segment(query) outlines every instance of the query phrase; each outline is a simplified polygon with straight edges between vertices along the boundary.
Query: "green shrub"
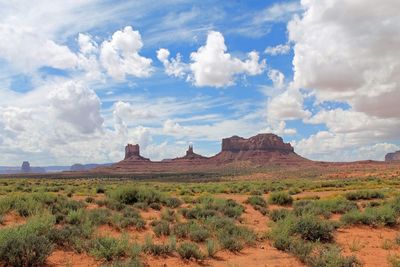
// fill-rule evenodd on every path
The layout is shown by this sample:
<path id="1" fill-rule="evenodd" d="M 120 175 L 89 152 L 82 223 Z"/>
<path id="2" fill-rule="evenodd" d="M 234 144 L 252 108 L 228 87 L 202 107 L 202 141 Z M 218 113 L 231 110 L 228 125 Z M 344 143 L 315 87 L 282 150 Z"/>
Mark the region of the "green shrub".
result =
<path id="1" fill-rule="evenodd" d="M 357 210 L 357 206 L 354 202 L 341 198 L 333 198 L 335 199 L 317 200 L 304 200 L 296 201 L 293 206 L 293 210 L 296 215 L 299 216 L 307 214 L 322 215 L 329 218 L 332 213 L 338 213 L 342 214 L 348 211 L 353 210 Z"/>
<path id="2" fill-rule="evenodd" d="M 209 257 L 214 257 L 215 255 L 218 251 L 218 246 L 216 241 L 212 239 L 208 239 L 206 243 L 207 255 Z"/>
<path id="3" fill-rule="evenodd" d="M 43 216 L 44 217 L 31 219 L 24 225 L 13 228 L 0 230 L 0 261 L 7 266 L 43 266 L 47 256 L 51 253 L 53 246 L 48 238 L 46 234 L 52 227 L 55 221 L 53 217 Z"/>
<path id="4" fill-rule="evenodd" d="M 168 207 L 173 208 L 177 208 L 181 206 L 182 205 L 182 201 L 178 198 L 170 197 L 165 199 L 165 205 Z"/>
<path id="5" fill-rule="evenodd" d="M 191 224 L 189 228 L 189 239 L 195 242 L 202 242 L 206 240 L 210 235 L 210 232 L 203 226 L 201 226 L 197 224 Z"/>
<path id="6" fill-rule="evenodd" d="M 157 237 L 161 236 L 168 236 L 170 233 L 170 225 L 168 221 L 161 220 L 159 221 L 154 221 L 152 222 L 154 234 L 155 233 Z"/>
<path id="7" fill-rule="evenodd" d="M 111 198 L 123 204 L 131 205 L 140 202 L 146 203 L 148 205 L 155 203 L 162 203 L 164 200 L 164 196 L 158 191 L 148 188 L 139 188 L 127 186 L 128 187 L 120 187 L 111 192 Z"/>
<path id="8" fill-rule="evenodd" d="M 107 191 L 106 190 L 103 186 L 98 186 L 96 189 L 96 193 L 99 194 L 103 194 Z"/>
<path id="9" fill-rule="evenodd" d="M 184 259 L 186 259 L 188 260 L 192 258 L 198 260 L 204 259 L 203 258 L 203 256 L 199 248 L 196 244 L 188 242 L 184 242 L 178 247 L 177 251 L 180 256 Z"/>
<path id="10" fill-rule="evenodd" d="M 270 216 L 271 220 L 275 222 L 281 220 L 285 218 L 290 214 L 290 210 L 286 209 L 274 209 L 276 210 L 272 210 L 269 214 L 269 218 Z"/>
<path id="11" fill-rule="evenodd" d="M 145 237 L 145 242 L 143 246 L 143 251 L 152 255 L 157 256 L 165 256 L 171 254 L 175 249 L 176 244 L 174 240 L 170 238 L 170 242 L 167 244 L 155 244 L 152 239 L 150 235 Z"/>
<path id="12" fill-rule="evenodd" d="M 331 222 L 323 220 L 318 217 L 310 215 L 306 215 L 298 219 L 294 227 L 294 232 L 300 234 L 301 237 L 306 240 L 312 241 L 329 242 L 333 240 L 333 234 L 334 227 Z"/>
<path id="13" fill-rule="evenodd" d="M 290 188 L 288 192 L 291 196 L 292 195 L 298 194 L 302 192 L 302 190 L 298 188 L 292 188 L 291 189 Z"/>
<path id="14" fill-rule="evenodd" d="M 95 201 L 95 199 L 94 198 L 89 196 L 90 197 L 87 197 L 85 198 L 85 202 L 90 203 L 94 203 Z"/>
<path id="15" fill-rule="evenodd" d="M 279 192 L 272 192 L 269 197 L 269 201 L 271 204 L 282 205 L 288 205 L 292 204 L 293 200 L 293 199 L 287 192 L 281 191 L 277 191 Z"/>
<path id="16" fill-rule="evenodd" d="M 332 267 L 353 267 L 362 266 L 355 256 L 349 256 L 345 257 L 340 254 L 340 249 L 336 246 L 333 245 L 329 246 L 325 246 L 319 247 L 313 256 L 307 258 L 307 265 L 313 267 L 323 267 L 327 266 Z"/>
<path id="17" fill-rule="evenodd" d="M 149 207 L 155 210 L 161 210 L 162 209 L 162 205 L 159 203 L 153 203 L 149 204 Z"/>
<path id="18" fill-rule="evenodd" d="M 254 207 L 256 206 L 267 207 L 267 202 L 264 200 L 265 199 L 259 196 L 251 196 L 246 200 L 246 204 L 247 203 Z"/>
<path id="19" fill-rule="evenodd" d="M 82 210 L 76 210 L 78 211 L 71 210 L 68 214 L 66 219 L 67 223 L 72 224 L 79 224 L 83 223 L 86 218 L 85 216 L 85 212 Z"/>
<path id="20" fill-rule="evenodd" d="M 101 225 L 110 223 L 111 219 L 111 214 L 110 210 L 106 209 L 94 209 L 87 212 L 87 214 L 88 218 L 92 224 L 97 225 Z"/>
<path id="21" fill-rule="evenodd" d="M 348 200 L 365 200 L 374 199 L 379 198 L 377 199 L 382 199 L 386 196 L 380 191 L 374 190 L 361 190 L 359 191 L 349 192 L 344 195 Z"/>
<path id="22" fill-rule="evenodd" d="M 217 232 L 217 236 L 220 244 L 221 244 L 222 248 L 227 249 L 231 251 L 239 251 L 243 249 L 245 245 L 253 245 L 257 236 L 248 228 L 242 226 L 238 226 L 234 224 L 230 224 L 225 226 Z"/>
<path id="23" fill-rule="evenodd" d="M 179 224 L 175 224 L 172 229 L 172 233 L 179 238 L 184 238 L 188 237 L 189 233 L 190 223 L 177 223 Z"/>
<path id="24" fill-rule="evenodd" d="M 395 225 L 397 220 L 397 215 L 394 209 L 388 205 L 380 206 L 376 207 L 366 208 L 364 212 L 359 211 L 357 210 L 348 212 L 341 217 L 341 221 L 347 224 L 362 224 L 374 226 L 382 225 L 391 226 Z"/>
<path id="25" fill-rule="evenodd" d="M 104 259 L 108 261 L 109 261 L 120 258 L 126 255 L 126 253 L 128 249 L 128 240 L 125 238 L 119 240 L 111 237 L 98 237 L 92 241 L 90 253 L 95 257 L 98 259 Z"/>

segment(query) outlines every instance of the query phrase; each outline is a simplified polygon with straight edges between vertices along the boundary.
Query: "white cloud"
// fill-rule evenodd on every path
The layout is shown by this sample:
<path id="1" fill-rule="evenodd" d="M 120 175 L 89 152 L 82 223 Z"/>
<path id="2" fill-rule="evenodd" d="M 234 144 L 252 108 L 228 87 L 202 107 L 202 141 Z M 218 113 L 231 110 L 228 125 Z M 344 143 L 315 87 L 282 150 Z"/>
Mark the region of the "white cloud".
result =
<path id="1" fill-rule="evenodd" d="M 260 133 L 273 133 L 279 135 L 295 135 L 297 132 L 298 131 L 294 128 L 287 128 L 286 126 L 286 122 L 284 121 L 271 121 L 268 123 L 272 125 L 260 131 Z"/>
<path id="2" fill-rule="evenodd" d="M 288 54 L 291 48 L 289 44 L 280 44 L 276 46 L 270 46 L 265 49 L 264 52 L 265 53 L 273 56 L 280 55 Z"/>
<path id="3" fill-rule="evenodd" d="M 271 6 L 268 7 L 261 11 L 254 17 L 253 21 L 258 24 L 268 22 L 284 22 L 290 20 L 293 15 L 294 14 L 300 11 L 301 11 L 301 7 L 298 2 L 299 1 L 294 1 L 292 2 L 288 2 L 276 3 Z"/>
<path id="4" fill-rule="evenodd" d="M 103 66 L 111 77 L 117 80 L 124 80 L 126 75 L 131 75 L 137 77 L 146 77 L 150 76 L 152 69 L 151 65 L 152 59 L 140 56 L 139 53 L 143 45 L 140 33 L 138 31 L 134 31 L 131 26 L 126 26 L 123 30 L 115 32 L 110 40 L 103 42 L 101 46 L 100 60 Z"/>
<path id="5" fill-rule="evenodd" d="M 27 73 L 32 72 L 41 67 L 45 66 L 62 69 L 69 69 L 74 68 L 77 64 L 77 56 L 66 46 L 55 43 L 54 41 L 39 34 L 31 28 L 16 27 L 16 26 L 4 24 L 0 22 L 0 37 L 2 41 L 0 43 L 0 57 L 6 60 L 17 69 Z"/>
<path id="6" fill-rule="evenodd" d="M 400 18 L 397 13 L 400 8 L 400 2 L 395 0 L 384 0 L 377 3 L 373 0 L 359 1 L 348 1 L 344 0 L 332 1 L 309 0 L 301 2 L 306 10 L 303 16 L 294 19 L 288 24 L 289 40 L 294 43 L 294 85 L 298 87 L 314 89 L 318 100 L 336 100 L 348 102 L 355 110 L 370 115 L 384 118 L 400 116 L 400 106 L 395 104 L 400 97 L 400 52 L 398 48 L 400 44 Z"/>
<path id="7" fill-rule="evenodd" d="M 58 120 L 68 122 L 79 131 L 83 133 L 91 133 L 97 130 L 100 130 L 103 122 L 103 119 L 100 114 L 101 105 L 100 100 L 93 90 L 90 89 L 80 83 L 70 81 L 60 85 L 51 92 L 49 96 L 49 101 L 51 110 L 49 111 L 56 116 Z"/>
<path id="8" fill-rule="evenodd" d="M 270 69 L 268 72 L 268 77 L 273 83 L 273 87 L 276 89 L 281 89 L 284 87 L 285 83 L 285 77 L 283 73 L 275 69 Z"/>
<path id="9" fill-rule="evenodd" d="M 157 57 L 163 64 L 167 75 L 177 77 L 181 77 L 185 76 L 188 68 L 188 65 L 182 62 L 181 59 L 181 55 L 178 53 L 175 58 L 169 59 L 170 52 L 166 49 L 162 48 L 157 51 Z"/>
<path id="10" fill-rule="evenodd" d="M 298 90 L 294 89 L 289 89 L 276 96 L 269 99 L 267 106 L 267 115 L 268 119 L 272 121 L 281 120 L 285 120 L 304 119 L 310 116 L 311 114 L 309 111 L 304 109 L 303 104 L 303 96 Z"/>
<path id="11" fill-rule="evenodd" d="M 232 56 L 227 51 L 224 38 L 220 32 L 211 31 L 208 35 L 206 44 L 198 49 L 197 52 L 192 52 L 190 57 L 192 61 L 190 68 L 192 71 L 192 75 L 191 79 L 195 86 L 202 87 L 202 86 L 223 87 L 233 85 L 238 74 L 256 75 L 262 73 L 265 67 L 265 60 L 259 61 L 259 56 L 257 52 L 252 52 L 248 53 L 248 58 L 244 61 Z"/>
<path id="12" fill-rule="evenodd" d="M 79 33 L 78 38 L 78 43 L 82 54 L 89 54 L 97 52 L 98 49 L 97 44 L 97 43 L 93 41 L 91 36 L 86 34 Z"/>

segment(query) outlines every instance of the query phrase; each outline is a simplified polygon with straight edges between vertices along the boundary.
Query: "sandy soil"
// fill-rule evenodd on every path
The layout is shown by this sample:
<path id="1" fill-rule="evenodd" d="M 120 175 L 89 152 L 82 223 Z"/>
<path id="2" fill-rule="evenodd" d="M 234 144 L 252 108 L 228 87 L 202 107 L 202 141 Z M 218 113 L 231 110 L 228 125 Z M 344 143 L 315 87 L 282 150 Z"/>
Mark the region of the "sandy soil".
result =
<path id="1" fill-rule="evenodd" d="M 15 212 L 10 212 L 5 215 L 3 219 L 3 223 L 1 224 L 0 225 L 0 229 L 6 227 L 20 225 L 26 223 L 26 218 L 20 216 Z"/>
<path id="2" fill-rule="evenodd" d="M 47 259 L 46 264 L 46 266 L 57 267 L 65 266 L 88 267 L 96 267 L 101 265 L 101 262 L 96 260 L 92 257 L 86 254 L 78 254 L 74 252 L 70 251 L 55 250 Z"/>
<path id="3" fill-rule="evenodd" d="M 364 226 L 351 226 L 353 227 L 339 229 L 335 235 L 335 240 L 343 249 L 343 255 L 354 255 L 362 262 L 364 267 L 373 267 L 377 266 L 382 267 L 391 266 L 388 261 L 388 257 L 391 255 L 400 255 L 400 246 L 395 243 L 395 239 L 398 234 L 400 234 L 399 229 L 387 228 L 388 227 L 375 228 Z"/>

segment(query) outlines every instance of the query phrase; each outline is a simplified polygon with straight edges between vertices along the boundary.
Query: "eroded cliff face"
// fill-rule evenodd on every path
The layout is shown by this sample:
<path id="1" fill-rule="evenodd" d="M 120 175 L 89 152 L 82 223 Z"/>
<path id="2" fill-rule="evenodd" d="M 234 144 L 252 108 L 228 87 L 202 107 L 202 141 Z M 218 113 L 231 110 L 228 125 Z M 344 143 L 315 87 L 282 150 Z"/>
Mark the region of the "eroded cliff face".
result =
<path id="1" fill-rule="evenodd" d="M 385 159 L 386 162 L 399 161 L 400 161 L 400 151 L 395 152 L 386 154 Z"/>
<path id="2" fill-rule="evenodd" d="M 274 134 L 259 134 L 248 139 L 242 138 L 243 137 L 233 136 L 222 140 L 222 151 L 227 151 L 236 153 L 242 151 L 267 151 L 272 152 L 276 151 L 285 152 L 289 153 L 294 151 L 293 147 L 288 143 L 284 143 L 282 138 Z"/>
<path id="3" fill-rule="evenodd" d="M 103 168 L 104 171 L 121 172 L 127 173 L 132 172 L 160 172 L 167 171 L 171 172 L 178 171 L 199 171 L 214 170 L 226 168 L 232 168 L 232 164 L 236 165 L 241 164 L 246 167 L 251 166 L 266 166 L 270 164 L 285 165 L 300 165 L 309 163 L 310 161 L 296 154 L 292 146 L 288 143 L 284 143 L 282 138 L 274 134 L 259 134 L 247 139 L 242 137 L 234 136 L 222 140 L 222 149 L 217 155 L 210 157 L 205 157 L 194 152 L 192 146 L 189 146 L 185 156 L 172 159 L 167 159 L 160 161 L 152 161 L 141 156 L 139 145 L 134 145 L 128 144 L 125 149 L 125 159 L 115 164 L 108 168 Z"/>
<path id="4" fill-rule="evenodd" d="M 133 161 L 149 161 L 149 159 L 145 158 L 140 155 L 140 148 L 138 144 L 132 145 L 133 144 L 128 144 L 125 148 L 125 156 L 124 160 Z"/>

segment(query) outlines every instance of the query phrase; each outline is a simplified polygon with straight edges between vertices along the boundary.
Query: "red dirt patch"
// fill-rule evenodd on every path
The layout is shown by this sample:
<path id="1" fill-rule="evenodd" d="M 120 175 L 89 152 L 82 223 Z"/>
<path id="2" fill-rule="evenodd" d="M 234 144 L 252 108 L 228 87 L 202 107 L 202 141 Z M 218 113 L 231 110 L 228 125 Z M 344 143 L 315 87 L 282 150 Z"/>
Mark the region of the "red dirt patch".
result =
<path id="1" fill-rule="evenodd" d="M 244 213 L 243 213 L 241 217 L 243 218 L 244 222 L 245 225 L 253 229 L 254 231 L 259 232 L 264 232 L 268 229 L 267 224 L 269 221 L 269 219 L 258 211 L 254 209 L 251 205 L 245 204 L 244 205 L 246 209 Z"/>
<path id="2" fill-rule="evenodd" d="M 14 212 L 11 212 L 4 215 L 2 224 L 0 224 L 0 228 L 19 225 L 26 223 L 27 219 L 18 215 L 18 214 Z"/>
<path id="3" fill-rule="evenodd" d="M 399 233 L 398 229 L 386 228 L 375 228 L 364 226 L 353 226 L 349 228 L 339 229 L 335 235 L 335 240 L 343 249 L 343 255 L 350 255 L 354 254 L 363 264 L 364 267 L 373 266 L 378 266 L 382 267 L 391 266 L 388 261 L 388 256 L 400 253 L 400 247 L 396 244 L 394 240 Z"/>
<path id="4" fill-rule="evenodd" d="M 288 254 L 280 251 L 276 249 L 266 242 L 265 242 L 255 247 L 247 248 L 243 249 L 240 253 L 234 253 L 227 251 L 222 251 L 216 254 L 216 259 L 209 260 L 210 266 L 222 267 L 223 266 L 266 266 L 270 267 L 274 266 L 279 267 L 283 266 L 287 267 L 296 266 L 306 266 L 294 257 Z"/>
<path id="5" fill-rule="evenodd" d="M 95 267 L 100 266 L 101 262 L 98 261 L 92 257 L 86 254 L 78 254 L 74 252 L 70 251 L 55 250 L 47 259 L 46 264 L 46 266 L 56 267 L 61 266 L 87 267 Z"/>

